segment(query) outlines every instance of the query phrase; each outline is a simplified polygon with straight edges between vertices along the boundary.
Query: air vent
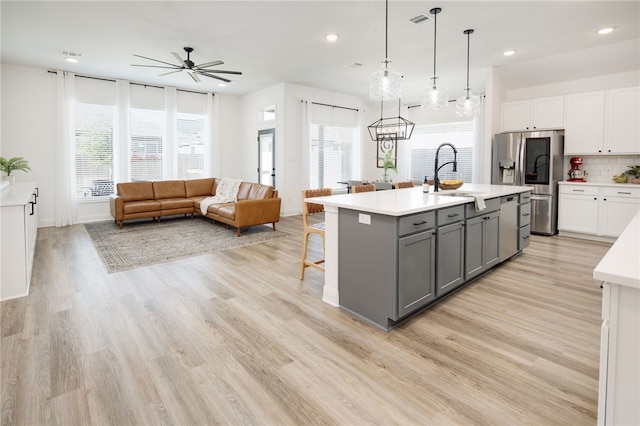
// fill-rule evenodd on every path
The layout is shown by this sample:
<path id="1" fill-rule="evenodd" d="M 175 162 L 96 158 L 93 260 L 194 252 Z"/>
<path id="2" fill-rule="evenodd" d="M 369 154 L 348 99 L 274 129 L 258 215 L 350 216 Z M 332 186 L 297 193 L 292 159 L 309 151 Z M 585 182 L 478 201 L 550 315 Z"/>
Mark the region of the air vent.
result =
<path id="1" fill-rule="evenodd" d="M 423 14 L 419 14 L 419 15 L 409 19 L 409 21 L 415 24 L 419 24 L 429 20 L 430 19 L 427 15 Z"/>
<path id="2" fill-rule="evenodd" d="M 356 68 L 361 67 L 364 65 L 360 63 L 355 62 L 357 63 L 354 63 L 347 66 L 350 68 Z"/>
<path id="3" fill-rule="evenodd" d="M 63 51 L 62 54 L 67 57 L 74 58 L 81 58 L 83 55 L 80 53 L 73 52 L 67 51 Z"/>

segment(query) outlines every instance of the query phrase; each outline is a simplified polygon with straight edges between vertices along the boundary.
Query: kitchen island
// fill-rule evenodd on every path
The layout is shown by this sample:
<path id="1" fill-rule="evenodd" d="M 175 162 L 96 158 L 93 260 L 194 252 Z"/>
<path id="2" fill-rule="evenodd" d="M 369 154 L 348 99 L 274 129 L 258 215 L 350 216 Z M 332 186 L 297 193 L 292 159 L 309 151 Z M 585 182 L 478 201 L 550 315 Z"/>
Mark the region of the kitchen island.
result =
<path id="1" fill-rule="evenodd" d="M 519 253 L 529 244 L 530 187 L 472 184 L 464 184 L 460 189 L 454 190 L 424 193 L 421 187 L 314 198 L 306 200 L 325 205 L 325 225 L 326 233 L 324 301 L 334 306 L 338 306 L 385 330 L 389 330 L 404 320 L 505 260 Z M 511 254 L 500 253 L 500 242 L 505 246 L 511 246 Z M 507 228 L 501 225 L 501 211 L 503 223 L 510 224 Z"/>
<path id="2" fill-rule="evenodd" d="M 640 213 L 637 213 L 607 253 L 593 271 L 593 278 L 603 281 L 601 338 L 598 407 L 597 425 L 640 425 L 640 363 L 640 244 L 638 238 L 640 234 Z"/>

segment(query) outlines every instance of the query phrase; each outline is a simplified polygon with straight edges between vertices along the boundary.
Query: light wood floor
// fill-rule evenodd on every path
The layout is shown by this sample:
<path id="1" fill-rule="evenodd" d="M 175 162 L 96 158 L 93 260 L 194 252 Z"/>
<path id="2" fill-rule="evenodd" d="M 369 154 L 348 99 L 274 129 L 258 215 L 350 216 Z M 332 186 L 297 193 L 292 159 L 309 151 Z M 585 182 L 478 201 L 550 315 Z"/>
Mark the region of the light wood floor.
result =
<path id="1" fill-rule="evenodd" d="M 355 425 L 378 424 L 595 425 L 597 404 L 601 288 L 591 277 L 593 269 L 610 245 L 558 237 L 533 237 L 529 250 L 389 333 L 383 332 L 321 301 L 323 272 L 308 269 L 306 280 L 300 282 L 301 217 L 283 218 L 278 228 L 291 232 L 294 237 L 159 265 L 107 275 L 83 227 L 40 228 L 30 296 L 1 304 L 1 424 L 6 425 L 163 425 L 255 424 L 266 425 L 331 424 Z"/>

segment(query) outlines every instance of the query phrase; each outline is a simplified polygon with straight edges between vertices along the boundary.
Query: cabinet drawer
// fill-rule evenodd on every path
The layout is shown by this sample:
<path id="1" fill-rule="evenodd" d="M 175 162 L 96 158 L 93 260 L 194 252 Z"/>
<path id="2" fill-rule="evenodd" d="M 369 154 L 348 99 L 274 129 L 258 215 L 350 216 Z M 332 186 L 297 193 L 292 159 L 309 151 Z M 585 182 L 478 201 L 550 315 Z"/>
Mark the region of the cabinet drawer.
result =
<path id="1" fill-rule="evenodd" d="M 399 218 L 399 230 L 398 232 L 399 236 L 402 236 L 417 232 L 426 230 L 435 227 L 435 213 L 431 211 L 403 217 Z"/>
<path id="2" fill-rule="evenodd" d="M 464 205 L 459 205 L 461 206 L 456 206 L 439 210 L 436 212 L 437 216 L 437 222 L 438 226 L 442 226 L 464 220 Z"/>
<path id="3" fill-rule="evenodd" d="M 531 206 L 532 205 L 529 203 L 518 205 L 519 213 L 518 226 L 521 227 L 530 224 L 531 218 Z"/>
<path id="4" fill-rule="evenodd" d="M 529 190 L 528 192 L 522 193 L 519 194 L 519 204 L 521 204 L 530 203 L 531 199 L 531 193 Z"/>
<path id="5" fill-rule="evenodd" d="M 518 250 L 521 250 L 529 246 L 530 242 L 530 225 L 525 225 L 527 226 L 520 227 L 518 231 Z"/>
<path id="6" fill-rule="evenodd" d="M 640 188 L 636 188 L 626 186 L 622 187 L 601 187 L 600 191 L 601 195 L 608 196 L 626 198 L 636 198 L 640 199 Z"/>
<path id="7" fill-rule="evenodd" d="M 560 185 L 560 193 L 563 194 L 587 195 L 591 195 L 598 196 L 598 186 L 569 185 Z"/>
<path id="8" fill-rule="evenodd" d="M 498 210 L 500 209 L 500 198 L 493 198 L 485 200 L 486 209 L 480 211 L 476 211 L 475 202 L 465 204 L 465 217 L 470 218 Z"/>

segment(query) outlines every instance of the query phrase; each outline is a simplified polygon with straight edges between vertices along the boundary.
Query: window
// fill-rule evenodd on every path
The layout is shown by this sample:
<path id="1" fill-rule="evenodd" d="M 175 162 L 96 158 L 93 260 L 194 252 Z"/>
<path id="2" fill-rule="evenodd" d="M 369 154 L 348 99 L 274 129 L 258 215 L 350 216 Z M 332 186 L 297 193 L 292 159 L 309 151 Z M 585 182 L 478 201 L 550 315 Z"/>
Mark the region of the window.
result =
<path id="1" fill-rule="evenodd" d="M 177 179 L 191 179 L 204 177 L 204 131 L 205 115 L 178 113 L 177 118 Z"/>
<path id="2" fill-rule="evenodd" d="M 130 177 L 131 181 L 145 180 L 163 180 L 163 111 L 137 108 L 130 108 L 130 115 L 131 142 L 130 151 Z"/>
<path id="3" fill-rule="evenodd" d="M 457 148 L 457 172 L 453 172 L 451 164 L 444 166 L 438 173 L 439 179 L 462 179 L 468 183 L 472 183 L 473 169 L 474 141 L 473 132 L 473 121 L 460 121 L 458 122 L 442 123 L 430 125 L 416 126 L 411 139 L 411 178 L 416 181 L 422 181 L 426 175 L 432 179 L 435 174 L 435 157 L 437 149 L 442 143 L 451 143 Z M 441 165 L 454 159 L 453 150 L 449 147 L 445 147 L 440 150 L 438 163 Z"/>
<path id="4" fill-rule="evenodd" d="M 113 132 L 114 110 L 113 106 L 84 103 L 76 103 L 75 114 L 75 150 L 76 194 L 78 198 L 102 197 L 111 195 L 113 191 Z"/>
<path id="5" fill-rule="evenodd" d="M 355 127 L 335 126 L 312 123 L 311 128 L 310 163 L 310 182 L 311 188 L 322 188 L 326 187 L 335 188 L 343 187 L 338 182 L 350 179 L 351 172 L 352 152 Z"/>

